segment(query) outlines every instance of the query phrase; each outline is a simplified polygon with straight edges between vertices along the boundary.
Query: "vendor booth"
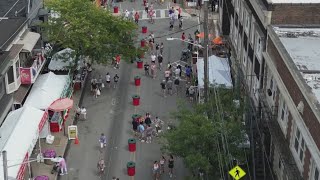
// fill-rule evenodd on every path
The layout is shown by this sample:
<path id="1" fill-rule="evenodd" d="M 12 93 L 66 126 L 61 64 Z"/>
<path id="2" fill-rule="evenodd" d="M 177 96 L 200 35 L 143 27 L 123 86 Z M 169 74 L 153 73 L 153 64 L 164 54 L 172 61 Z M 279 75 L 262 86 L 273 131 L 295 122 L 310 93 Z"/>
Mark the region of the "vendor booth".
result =
<path id="1" fill-rule="evenodd" d="M 226 58 L 221 58 L 217 56 L 213 55 L 208 58 L 208 72 L 210 87 L 214 86 L 218 86 L 222 87 L 229 88 L 231 89 L 233 86 L 231 76 L 230 67 L 228 63 L 228 59 Z M 197 63 L 197 74 L 199 98 L 200 103 L 203 95 L 204 81 L 204 61 L 202 57 L 199 57 Z"/>
<path id="2" fill-rule="evenodd" d="M 28 167 L 29 170 L 29 158 L 34 148 L 36 143 L 39 138 L 39 134 L 42 130 L 46 121 L 47 121 L 48 116 L 46 112 L 33 107 L 25 106 L 21 108 L 10 112 L 2 125 L 0 129 L 1 134 L 0 143 L 0 151 L 7 151 L 7 155 L 8 173 L 9 177 L 19 180 L 24 180 L 25 171 Z M 3 169 L 1 166 L 0 171 L 0 180 L 4 177 L 3 173 Z M 3 165 L 3 160 L 1 157 L 0 164 Z"/>
<path id="3" fill-rule="evenodd" d="M 70 67 L 74 66 L 75 61 L 74 58 L 74 50 L 70 49 L 69 47 L 58 52 L 53 55 L 51 60 L 48 66 L 48 69 L 51 71 L 69 71 Z"/>
<path id="4" fill-rule="evenodd" d="M 53 102 L 62 97 L 71 97 L 72 93 L 71 82 L 69 75 L 56 75 L 50 71 L 49 73 L 41 75 L 34 84 L 30 92 L 30 93 L 25 102 L 25 105 L 29 106 L 34 107 L 41 110 L 47 110 L 48 108 Z M 55 113 L 49 110 L 50 132 L 57 132 L 61 130 L 63 122 L 60 113 Z M 47 134 L 43 134 L 43 137 L 47 136 Z M 68 114 L 65 112 L 65 116 Z"/>

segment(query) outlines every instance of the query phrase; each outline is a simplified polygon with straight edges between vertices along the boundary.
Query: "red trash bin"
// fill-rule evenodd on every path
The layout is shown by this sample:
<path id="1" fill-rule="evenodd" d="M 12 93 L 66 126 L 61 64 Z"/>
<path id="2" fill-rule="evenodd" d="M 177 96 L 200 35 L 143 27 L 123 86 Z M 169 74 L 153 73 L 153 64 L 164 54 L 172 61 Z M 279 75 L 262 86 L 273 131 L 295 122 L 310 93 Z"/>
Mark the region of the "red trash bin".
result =
<path id="1" fill-rule="evenodd" d="M 119 9 L 116 5 L 113 10 L 114 10 L 114 13 L 118 13 L 119 11 Z"/>
<path id="2" fill-rule="evenodd" d="M 144 26 L 142 28 L 142 33 L 147 33 L 147 28 L 148 27 Z"/>
<path id="3" fill-rule="evenodd" d="M 138 69 L 142 69 L 143 67 L 143 61 L 142 60 L 138 60 L 137 63 L 137 67 Z"/>
<path id="4" fill-rule="evenodd" d="M 138 95 L 134 95 L 132 96 L 133 100 L 133 105 L 135 106 L 139 106 L 140 104 L 140 96 Z"/>
<path id="5" fill-rule="evenodd" d="M 135 86 L 140 86 L 141 82 L 141 77 L 139 76 L 135 76 L 134 78 L 135 82 Z"/>
<path id="6" fill-rule="evenodd" d="M 141 47 L 145 47 L 145 40 L 141 40 Z"/>
<path id="7" fill-rule="evenodd" d="M 127 163 L 127 170 L 128 176 L 134 176 L 135 174 L 135 163 L 131 161 Z"/>
<path id="8" fill-rule="evenodd" d="M 135 152 L 136 150 L 136 140 L 134 138 L 130 138 L 129 140 L 128 138 L 128 146 L 129 152 Z"/>

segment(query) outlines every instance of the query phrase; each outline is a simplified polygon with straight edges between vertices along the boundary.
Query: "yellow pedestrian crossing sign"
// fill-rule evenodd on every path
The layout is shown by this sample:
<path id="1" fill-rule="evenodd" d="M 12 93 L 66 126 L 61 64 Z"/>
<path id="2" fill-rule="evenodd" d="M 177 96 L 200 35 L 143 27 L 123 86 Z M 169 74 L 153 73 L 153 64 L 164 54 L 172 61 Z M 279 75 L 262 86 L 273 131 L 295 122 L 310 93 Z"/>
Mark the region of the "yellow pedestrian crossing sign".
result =
<path id="1" fill-rule="evenodd" d="M 235 180 L 239 180 L 247 174 L 238 166 L 236 166 L 231 170 L 230 169 L 229 173 Z"/>

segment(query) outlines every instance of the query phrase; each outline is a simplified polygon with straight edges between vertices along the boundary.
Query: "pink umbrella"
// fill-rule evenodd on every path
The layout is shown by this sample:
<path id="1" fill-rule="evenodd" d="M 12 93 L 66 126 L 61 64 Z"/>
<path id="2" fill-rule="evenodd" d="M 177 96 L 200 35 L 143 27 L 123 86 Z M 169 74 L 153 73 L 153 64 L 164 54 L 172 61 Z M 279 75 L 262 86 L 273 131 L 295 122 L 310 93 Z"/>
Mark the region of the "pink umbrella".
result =
<path id="1" fill-rule="evenodd" d="M 60 98 L 56 100 L 49 106 L 49 108 L 48 109 L 55 112 L 60 112 L 65 110 L 70 109 L 73 107 L 73 100 L 69 98 Z"/>

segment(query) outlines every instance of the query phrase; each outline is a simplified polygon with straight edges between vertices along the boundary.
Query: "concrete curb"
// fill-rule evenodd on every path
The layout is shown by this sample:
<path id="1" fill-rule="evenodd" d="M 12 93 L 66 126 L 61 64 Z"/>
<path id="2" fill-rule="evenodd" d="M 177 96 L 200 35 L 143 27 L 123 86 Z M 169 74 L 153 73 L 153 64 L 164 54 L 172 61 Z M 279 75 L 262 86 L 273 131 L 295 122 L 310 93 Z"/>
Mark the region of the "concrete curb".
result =
<path id="1" fill-rule="evenodd" d="M 85 88 L 87 85 L 89 76 L 91 76 L 91 73 L 88 73 L 85 79 L 82 87 L 80 92 L 80 96 L 78 106 L 81 107 L 85 92 Z M 63 156 L 66 160 L 66 158 L 69 152 L 71 144 L 72 141 L 68 141 L 68 142 L 65 148 Z M 71 124 L 76 125 L 78 123 L 78 119 L 75 117 L 73 117 L 73 123 Z M 55 180 L 60 180 L 59 172 L 58 174 L 57 172 Z"/>

